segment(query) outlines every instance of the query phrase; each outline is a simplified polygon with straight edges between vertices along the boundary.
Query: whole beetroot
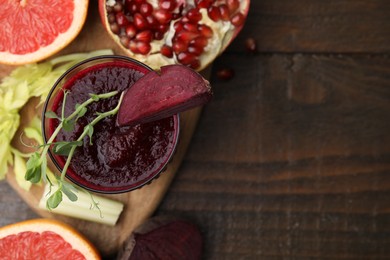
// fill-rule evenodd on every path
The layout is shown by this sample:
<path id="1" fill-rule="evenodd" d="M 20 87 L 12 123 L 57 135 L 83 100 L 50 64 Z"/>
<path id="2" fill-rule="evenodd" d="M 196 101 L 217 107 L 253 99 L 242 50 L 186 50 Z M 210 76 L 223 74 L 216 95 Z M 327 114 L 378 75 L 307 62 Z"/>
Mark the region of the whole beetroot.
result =
<path id="1" fill-rule="evenodd" d="M 155 259 L 184 260 L 196 260 L 201 259 L 202 251 L 202 238 L 199 229 L 193 224 L 185 220 L 169 217 L 155 217 L 148 220 L 134 231 L 126 241 L 118 254 L 117 260 L 150 260 Z"/>

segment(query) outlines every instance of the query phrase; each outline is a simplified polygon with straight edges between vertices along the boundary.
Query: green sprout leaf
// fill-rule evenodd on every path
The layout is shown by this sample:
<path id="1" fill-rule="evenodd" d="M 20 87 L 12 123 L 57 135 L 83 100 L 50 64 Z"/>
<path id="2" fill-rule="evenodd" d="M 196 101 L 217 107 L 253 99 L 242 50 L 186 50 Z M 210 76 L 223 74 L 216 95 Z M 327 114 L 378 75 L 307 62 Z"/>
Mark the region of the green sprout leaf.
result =
<path id="1" fill-rule="evenodd" d="M 60 119 L 54 111 L 48 111 L 45 113 L 45 117 L 50 118 Z"/>
<path id="2" fill-rule="evenodd" d="M 73 131 L 74 130 L 75 122 L 76 121 L 72 120 L 64 119 L 62 124 L 63 128 L 64 131 L 69 132 Z"/>
<path id="3" fill-rule="evenodd" d="M 73 146 L 81 146 L 83 145 L 83 141 L 74 141 L 70 142 L 61 142 L 55 143 L 53 150 L 54 153 L 58 155 L 67 156 L 68 156 Z"/>
<path id="4" fill-rule="evenodd" d="M 76 122 L 77 120 L 77 119 L 82 117 L 86 114 L 87 110 L 87 108 L 86 107 L 79 104 L 76 104 L 75 106 L 75 110 L 78 111 Z"/>
<path id="5" fill-rule="evenodd" d="M 26 165 L 27 170 L 25 175 L 25 179 L 33 183 L 38 183 L 41 179 L 41 165 L 42 161 L 38 152 L 34 152 L 27 162 Z"/>
<path id="6" fill-rule="evenodd" d="M 76 202 L 78 198 L 77 195 L 72 190 L 77 191 L 73 186 L 67 183 L 63 183 L 62 190 L 63 192 L 69 199 L 70 200 L 74 202 L 75 200 Z"/>
<path id="7" fill-rule="evenodd" d="M 90 145 L 94 144 L 92 142 L 92 136 L 94 131 L 94 127 L 91 125 L 87 125 L 86 128 L 88 129 L 86 129 L 88 137 L 89 137 L 89 141 Z"/>
<path id="8" fill-rule="evenodd" d="M 92 100 L 96 102 L 97 101 L 99 101 L 100 97 L 96 94 L 91 93 L 89 94 Z"/>
<path id="9" fill-rule="evenodd" d="M 61 203 L 62 199 L 62 192 L 59 188 L 56 192 L 51 195 L 47 201 L 47 208 L 49 209 L 53 209 L 55 208 Z"/>

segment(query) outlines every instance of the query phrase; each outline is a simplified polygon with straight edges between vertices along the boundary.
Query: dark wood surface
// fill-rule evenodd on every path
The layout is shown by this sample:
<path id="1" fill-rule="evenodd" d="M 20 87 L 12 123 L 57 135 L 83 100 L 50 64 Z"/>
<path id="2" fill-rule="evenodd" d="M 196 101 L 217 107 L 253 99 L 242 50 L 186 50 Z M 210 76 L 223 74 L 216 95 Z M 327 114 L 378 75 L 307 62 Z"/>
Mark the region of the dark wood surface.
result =
<path id="1" fill-rule="evenodd" d="M 187 217 L 201 228 L 204 239 L 203 259 L 390 259 L 390 19 L 390 0 L 344 0 L 334 1 L 312 0 L 252 0 L 249 17 L 243 31 L 223 55 L 215 61 L 211 81 L 215 94 L 214 100 L 205 107 L 191 144 L 176 178 L 155 214 L 160 215 L 176 215 Z M 0 184 L 0 225 L 37 217 L 6 183 Z M 245 53 L 244 40 L 253 36 L 257 41 L 259 51 L 256 55 Z M 235 77 L 229 81 L 222 81 L 215 76 L 218 70 L 227 67 L 235 69 Z"/>

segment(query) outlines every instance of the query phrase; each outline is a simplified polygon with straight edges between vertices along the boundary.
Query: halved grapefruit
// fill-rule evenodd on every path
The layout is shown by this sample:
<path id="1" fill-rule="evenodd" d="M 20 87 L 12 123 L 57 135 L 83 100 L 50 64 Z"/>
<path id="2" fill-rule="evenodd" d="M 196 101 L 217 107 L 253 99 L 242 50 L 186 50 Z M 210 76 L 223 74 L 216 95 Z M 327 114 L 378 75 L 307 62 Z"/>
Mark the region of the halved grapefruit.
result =
<path id="1" fill-rule="evenodd" d="M 98 252 L 94 246 L 84 237 L 80 233 L 70 226 L 58 221 L 47 219 L 33 219 L 5 226 L 0 228 L 0 253 L 1 259 L 84 259 L 100 259 Z"/>
<path id="2" fill-rule="evenodd" d="M 41 61 L 59 51 L 69 44 L 78 34 L 82 28 L 85 22 L 87 14 L 89 0 L 19 0 L 13 1 L 7 0 L 1 3 L 0 8 L 0 63 L 15 65 L 19 65 Z"/>

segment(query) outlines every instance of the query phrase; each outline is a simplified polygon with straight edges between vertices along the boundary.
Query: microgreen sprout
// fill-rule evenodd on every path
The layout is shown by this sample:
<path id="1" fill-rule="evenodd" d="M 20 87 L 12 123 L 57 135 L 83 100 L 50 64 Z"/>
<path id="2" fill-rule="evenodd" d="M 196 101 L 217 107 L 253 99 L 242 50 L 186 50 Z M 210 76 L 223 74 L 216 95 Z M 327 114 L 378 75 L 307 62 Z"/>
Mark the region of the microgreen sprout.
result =
<path id="1" fill-rule="evenodd" d="M 72 201 L 76 201 L 78 198 L 76 194 L 77 192 L 77 188 L 65 181 L 65 176 L 68 169 L 76 148 L 82 146 L 84 137 L 89 136 L 89 143 L 92 144 L 92 136 L 94 131 L 94 127 L 98 122 L 107 117 L 117 114 L 122 100 L 123 92 L 116 107 L 110 111 L 104 112 L 97 112 L 95 118 L 88 124 L 84 127 L 83 131 L 76 140 L 68 141 L 54 142 L 57 136 L 61 130 L 68 131 L 72 131 L 78 119 L 82 117 L 86 114 L 88 105 L 94 102 L 112 97 L 118 94 L 118 91 L 116 91 L 100 94 L 90 94 L 90 98 L 81 104 L 77 104 L 73 113 L 68 116 L 65 116 L 65 105 L 68 92 L 65 90 L 61 111 L 61 115 L 59 116 L 53 111 L 48 111 L 45 113 L 45 117 L 59 120 L 59 123 L 47 142 L 40 151 L 34 152 L 26 163 L 27 169 L 25 179 L 33 183 L 37 183 L 42 180 L 49 183 L 50 187 L 54 186 L 51 179 L 46 175 L 47 165 L 47 161 L 46 156 L 51 146 L 54 154 L 68 157 L 59 177 L 56 177 L 57 189 L 47 200 L 46 206 L 49 210 L 57 207 L 61 202 L 63 198 L 63 194 Z M 92 197 L 91 194 L 92 202 L 92 207 L 100 210 L 98 205 Z"/>

